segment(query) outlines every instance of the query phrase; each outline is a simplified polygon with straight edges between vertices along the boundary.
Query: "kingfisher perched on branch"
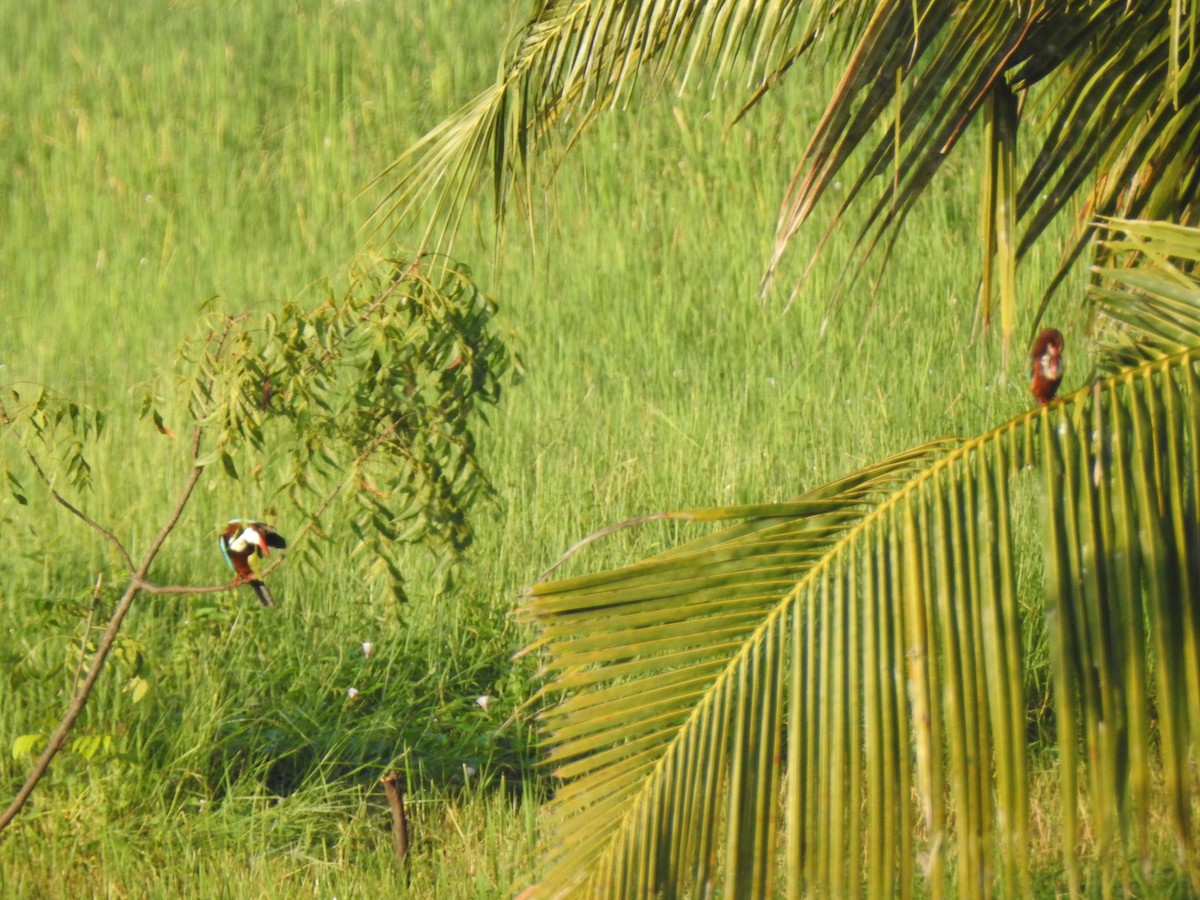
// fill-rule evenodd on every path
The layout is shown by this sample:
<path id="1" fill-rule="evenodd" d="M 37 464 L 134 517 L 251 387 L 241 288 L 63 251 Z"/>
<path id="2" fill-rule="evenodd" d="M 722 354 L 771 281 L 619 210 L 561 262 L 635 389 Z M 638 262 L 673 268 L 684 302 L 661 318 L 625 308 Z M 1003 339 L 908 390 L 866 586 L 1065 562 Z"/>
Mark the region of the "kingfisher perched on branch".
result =
<path id="1" fill-rule="evenodd" d="M 273 596 L 262 581 L 257 578 L 249 560 L 254 556 L 265 557 L 270 555 L 270 548 L 284 549 L 287 545 L 286 540 L 267 524 L 246 519 L 232 519 L 219 538 L 219 546 L 226 561 L 236 574 L 238 583 L 248 583 L 265 607 L 271 607 L 275 605 Z"/>

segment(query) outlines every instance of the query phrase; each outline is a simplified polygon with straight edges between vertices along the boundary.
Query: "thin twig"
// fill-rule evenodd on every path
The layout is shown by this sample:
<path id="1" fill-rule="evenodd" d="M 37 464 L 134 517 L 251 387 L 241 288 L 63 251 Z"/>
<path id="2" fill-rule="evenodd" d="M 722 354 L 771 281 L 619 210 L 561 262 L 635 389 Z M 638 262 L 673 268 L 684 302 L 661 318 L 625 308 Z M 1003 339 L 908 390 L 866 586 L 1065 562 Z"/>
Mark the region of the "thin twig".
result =
<path id="1" fill-rule="evenodd" d="M 542 582 L 551 573 L 583 547 L 599 539 L 624 529 L 656 520 L 684 518 L 678 513 L 658 512 L 639 516 L 607 526 L 581 539 L 574 544 L 548 568 L 539 575 L 537 581 Z"/>
<path id="2" fill-rule="evenodd" d="M 791 49 L 780 64 L 776 66 L 773 70 L 762 77 L 759 84 L 750 97 L 724 129 L 724 133 L 728 134 L 731 129 L 740 122 L 751 109 L 758 104 L 768 91 L 772 89 L 781 81 L 782 77 L 801 56 L 810 49 L 816 40 L 815 34 L 809 34 L 801 44 Z"/>
<path id="3" fill-rule="evenodd" d="M 64 498 L 55 488 L 34 454 L 23 446 L 24 452 L 38 477 L 42 482 L 53 499 L 99 533 L 115 547 L 125 563 L 128 571 L 132 573 L 135 569 L 135 565 L 128 551 L 112 531 L 103 527 L 89 516 Z M 3 414 L 3 420 L 5 424 L 11 424 L 12 420 L 5 410 L 0 410 Z"/>
<path id="4" fill-rule="evenodd" d="M 139 590 L 151 595 L 165 595 L 206 594 L 223 592 L 233 590 L 245 584 L 246 582 L 235 579 L 231 581 L 217 585 L 192 586 L 188 585 L 158 585 L 143 581 L 138 584 Z"/>
<path id="5" fill-rule="evenodd" d="M 80 677 L 83 671 L 84 660 L 86 656 L 87 641 L 94 619 L 97 606 L 99 602 L 103 581 L 103 573 L 99 573 L 94 588 L 91 605 L 86 623 L 82 633 L 79 665 L 76 669 L 76 673 L 72 687 L 72 696 L 77 691 Z"/>
<path id="6" fill-rule="evenodd" d="M 73 505 L 47 484 L 48 488 L 53 499 L 104 537 L 116 548 L 126 565 L 128 571 L 132 573 L 135 569 L 135 565 L 130 555 L 120 540 L 109 530 L 99 524 L 82 511 Z M 35 466 L 42 475 L 40 468 L 34 461 Z M 33 461 L 32 454 L 30 460 Z"/>

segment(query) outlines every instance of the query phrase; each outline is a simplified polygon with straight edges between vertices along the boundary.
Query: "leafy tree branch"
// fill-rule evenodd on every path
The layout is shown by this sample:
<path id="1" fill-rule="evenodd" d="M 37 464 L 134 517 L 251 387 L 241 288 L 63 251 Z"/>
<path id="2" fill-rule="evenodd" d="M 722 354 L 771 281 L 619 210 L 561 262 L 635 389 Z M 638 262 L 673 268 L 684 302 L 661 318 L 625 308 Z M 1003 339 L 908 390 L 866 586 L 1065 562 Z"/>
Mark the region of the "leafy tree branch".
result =
<path id="1" fill-rule="evenodd" d="M 439 258 L 414 260 L 363 260 L 348 271 L 347 287 L 310 308 L 294 302 L 266 315 L 216 313 L 208 315 L 181 350 L 169 399 L 148 397 L 141 410 L 163 436 L 174 438 L 168 423 L 177 416 L 189 423 L 186 478 L 150 545 L 139 556 L 108 526 L 61 493 L 56 485 L 60 474 L 79 492 L 90 489 L 92 466 L 88 456 L 109 418 L 43 388 L 24 398 L 15 387 L 0 406 L 2 432 L 18 449 L 46 496 L 114 548 L 126 570 L 126 584 L 67 707 L 19 791 L 0 818 L 0 831 L 16 816 L 46 772 L 84 708 L 137 595 L 203 594 L 235 588 L 239 580 L 219 585 L 155 584 L 148 577 L 203 479 L 238 512 L 250 481 L 254 495 L 285 499 L 294 529 L 288 556 L 317 572 L 315 557 L 332 533 L 352 532 L 365 575 L 385 581 L 400 598 L 404 593 L 401 553 L 406 545 L 425 544 L 449 567 L 473 539 L 470 508 L 489 497 L 491 487 L 476 458 L 476 436 L 484 406 L 496 403 L 515 363 L 493 322 L 495 305 L 478 290 L 466 269 Z M 15 466 L 0 457 L 9 490 L 23 509 L 33 505 Z M 278 557 L 258 573 L 263 578 L 284 560 Z"/>

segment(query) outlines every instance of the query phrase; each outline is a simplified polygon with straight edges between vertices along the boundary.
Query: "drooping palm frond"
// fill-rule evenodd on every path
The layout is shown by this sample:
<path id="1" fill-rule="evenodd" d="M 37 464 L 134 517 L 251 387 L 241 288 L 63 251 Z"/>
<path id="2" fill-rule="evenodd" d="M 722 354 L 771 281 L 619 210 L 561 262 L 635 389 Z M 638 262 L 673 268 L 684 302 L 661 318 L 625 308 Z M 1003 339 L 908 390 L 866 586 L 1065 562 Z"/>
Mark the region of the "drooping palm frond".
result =
<path id="1" fill-rule="evenodd" d="M 668 848 L 642 865 L 678 867 L 666 883 L 681 883 L 691 873 L 700 884 L 710 877 L 717 833 L 718 774 L 727 768 L 731 752 L 739 755 L 750 798 L 777 795 L 783 709 L 781 692 L 766 683 L 753 690 L 748 683 L 764 677 L 763 664 L 781 678 L 788 618 L 779 600 L 870 511 L 954 447 L 953 443 L 932 445 L 872 467 L 785 504 L 693 512 L 694 519 L 749 518 L 747 522 L 626 569 L 538 586 L 528 610 L 543 626 L 542 640 L 551 645 L 551 693 L 571 692 L 547 716 L 557 774 L 572 781 L 558 793 L 554 806 L 556 867 L 549 881 L 567 883 L 576 872 L 594 865 L 613 896 L 639 896 L 662 878 L 627 883 L 614 867 L 622 863 L 617 851 L 646 853 L 644 817 L 662 814 L 663 797 L 645 796 L 646 778 L 655 781 L 665 759 L 674 764 L 662 789 L 679 793 L 679 808 L 670 811 L 687 849 Z M 761 833 L 777 831 L 776 817 L 766 810 L 766 821 L 742 823 L 736 855 L 750 864 L 759 897 L 773 874 L 773 842 Z M 616 801 L 627 814 L 598 817 L 597 800 L 605 810 Z M 765 734 L 755 731 L 754 721 L 768 726 Z M 741 727 L 736 748 L 730 737 Z M 734 705 L 744 719 L 738 727 Z"/>
<path id="2" fill-rule="evenodd" d="M 728 896 L 773 896 L 778 878 L 789 897 L 813 890 L 833 896 L 910 896 L 922 879 L 936 896 L 952 877 L 959 896 L 1029 890 L 1029 809 L 1023 633 L 1044 621 L 1051 647 L 1063 862 L 1072 891 L 1081 886 L 1079 799 L 1085 800 L 1096 853 L 1111 875 L 1126 841 L 1143 847 L 1152 805 L 1151 786 L 1161 771 L 1169 820 L 1195 877 L 1189 770 L 1200 731 L 1200 329 L 1185 348 L 1155 355 L 1143 333 L 1183 333 L 1175 306 L 1186 289 L 1200 303 L 1200 283 L 1182 274 L 1184 253 L 1158 247 L 1154 230 L 1126 222 L 1128 247 L 1140 246 L 1139 265 L 1114 276 L 1142 292 L 1128 321 L 1111 286 L 1098 294 L 1103 313 L 1143 358 L 974 439 L 932 444 L 782 504 L 699 512 L 698 518 L 743 518 L 745 522 L 626 568 L 531 587 L 525 613 L 539 626 L 552 704 L 544 716 L 550 763 L 564 782 L 551 804 L 541 896 L 677 896 L 722 884 Z M 1044 619 L 1023 620 L 1017 600 L 1014 491 L 1021 478 L 1041 497 L 1045 558 Z M 1169 232 L 1190 258 L 1200 255 L 1200 231 Z M 1159 296 L 1151 284 L 1175 286 Z"/>
<path id="3" fill-rule="evenodd" d="M 578 134 L 599 111 L 623 101 L 640 81 L 662 83 L 667 77 L 718 82 L 737 73 L 754 82 L 783 70 L 814 42 L 816 34 L 835 18 L 857 21 L 871 5 L 865 0 L 818 0 L 803 7 L 793 0 L 540 0 L 521 29 L 495 83 L 424 136 L 379 177 L 397 179 L 375 213 L 377 221 L 395 221 L 420 210 L 429 214 L 428 240 L 444 241 L 456 228 L 470 196 L 483 178 L 490 176 L 497 213 L 502 215 L 510 188 L 535 147 L 562 123 Z"/>
<path id="4" fill-rule="evenodd" d="M 1200 293 L 1195 274 L 1200 268 L 1200 250 L 1193 228 L 1162 222 L 1111 220 L 1105 226 L 1120 235 L 1104 242 L 1108 265 L 1098 270 L 1106 281 L 1093 289 L 1092 298 L 1102 342 L 1097 363 L 1102 372 L 1114 372 L 1142 362 L 1180 353 L 1195 343 L 1195 335 L 1200 334 Z"/>
<path id="5" fill-rule="evenodd" d="M 844 71 L 783 198 L 765 284 L 829 187 L 840 179 L 851 184 L 827 228 L 838 228 L 849 205 L 868 193 L 869 211 L 857 238 L 865 253 L 896 240 L 900 225 L 974 119 L 981 118 L 985 143 L 981 220 L 984 255 L 982 290 L 985 317 L 991 317 L 993 284 L 999 289 L 1002 332 L 1007 340 L 1015 324 L 1016 261 L 1083 189 L 1089 191 L 1083 217 L 1042 304 L 1089 240 L 1091 216 L 1137 217 L 1182 222 L 1194 221 L 1200 170 L 1200 73 L 1195 64 L 1196 5 L 1177 0 L 1086 0 L 1070 3 L 934 0 L 818 0 L 805 4 L 787 0 L 541 0 L 521 30 L 495 84 L 427 134 L 379 177 L 396 179 L 376 214 L 378 222 L 395 221 L 420 209 L 431 217 L 426 239 L 441 243 L 454 231 L 479 181 L 490 176 L 498 216 L 536 148 L 565 125 L 576 135 L 600 111 L 629 97 L 639 82 L 686 84 L 690 80 L 721 84 L 738 75 L 751 85 L 749 107 L 776 82 L 803 69 L 793 64 L 813 51 L 844 59 Z M 1017 155 L 1019 131 L 1029 129 L 1032 111 L 1039 148 L 1024 166 Z M 846 271 L 862 269 L 852 258 Z"/>
<path id="6" fill-rule="evenodd" d="M 1196 8 L 1168 0 L 1135 4 L 1112 0 L 1064 4 L 934 2 L 925 9 L 897 0 L 880 4 L 881 12 L 861 39 L 797 170 L 782 209 L 770 273 L 829 186 L 880 122 L 894 126 L 875 142 L 860 165 L 830 229 L 872 180 L 889 186 L 877 193 L 858 238 L 868 252 L 884 237 L 890 241 L 972 119 L 983 115 L 985 147 L 982 200 L 985 264 L 982 294 L 989 315 L 993 253 L 999 261 L 1003 331 L 1008 335 L 1015 320 L 1015 264 L 1080 190 L 1091 184 L 1085 212 L 1042 304 L 1087 243 L 1092 215 L 1187 221 L 1195 216 L 1195 189 L 1200 170 L 1200 73 L 1193 63 Z M 1031 89 L 1044 83 L 1049 96 L 1036 104 L 1038 152 L 1018 183 L 1017 133 L 1028 115 L 1023 106 Z"/>

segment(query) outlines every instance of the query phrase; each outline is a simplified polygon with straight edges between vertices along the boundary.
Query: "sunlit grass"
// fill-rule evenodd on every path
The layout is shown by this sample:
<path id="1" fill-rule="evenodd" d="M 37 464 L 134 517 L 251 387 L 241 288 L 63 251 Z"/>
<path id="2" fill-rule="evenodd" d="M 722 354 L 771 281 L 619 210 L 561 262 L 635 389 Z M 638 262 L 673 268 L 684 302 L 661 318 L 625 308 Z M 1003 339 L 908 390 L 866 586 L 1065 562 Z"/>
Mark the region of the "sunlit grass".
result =
<path id="1" fill-rule="evenodd" d="M 219 802 L 193 804 L 165 812 L 143 808 L 140 816 L 69 816 L 60 812 L 14 824 L 0 868 L 7 897 L 157 896 L 168 897 L 257 896 L 299 897 L 368 896 L 446 896 L 488 898 L 513 894 L 525 881 L 534 863 L 536 796 L 506 790 L 503 783 L 451 797 L 410 798 L 407 808 L 412 839 L 407 871 L 397 861 L 384 800 L 363 786 L 344 783 L 315 783 L 284 799 L 266 792 L 236 791 Z"/>

